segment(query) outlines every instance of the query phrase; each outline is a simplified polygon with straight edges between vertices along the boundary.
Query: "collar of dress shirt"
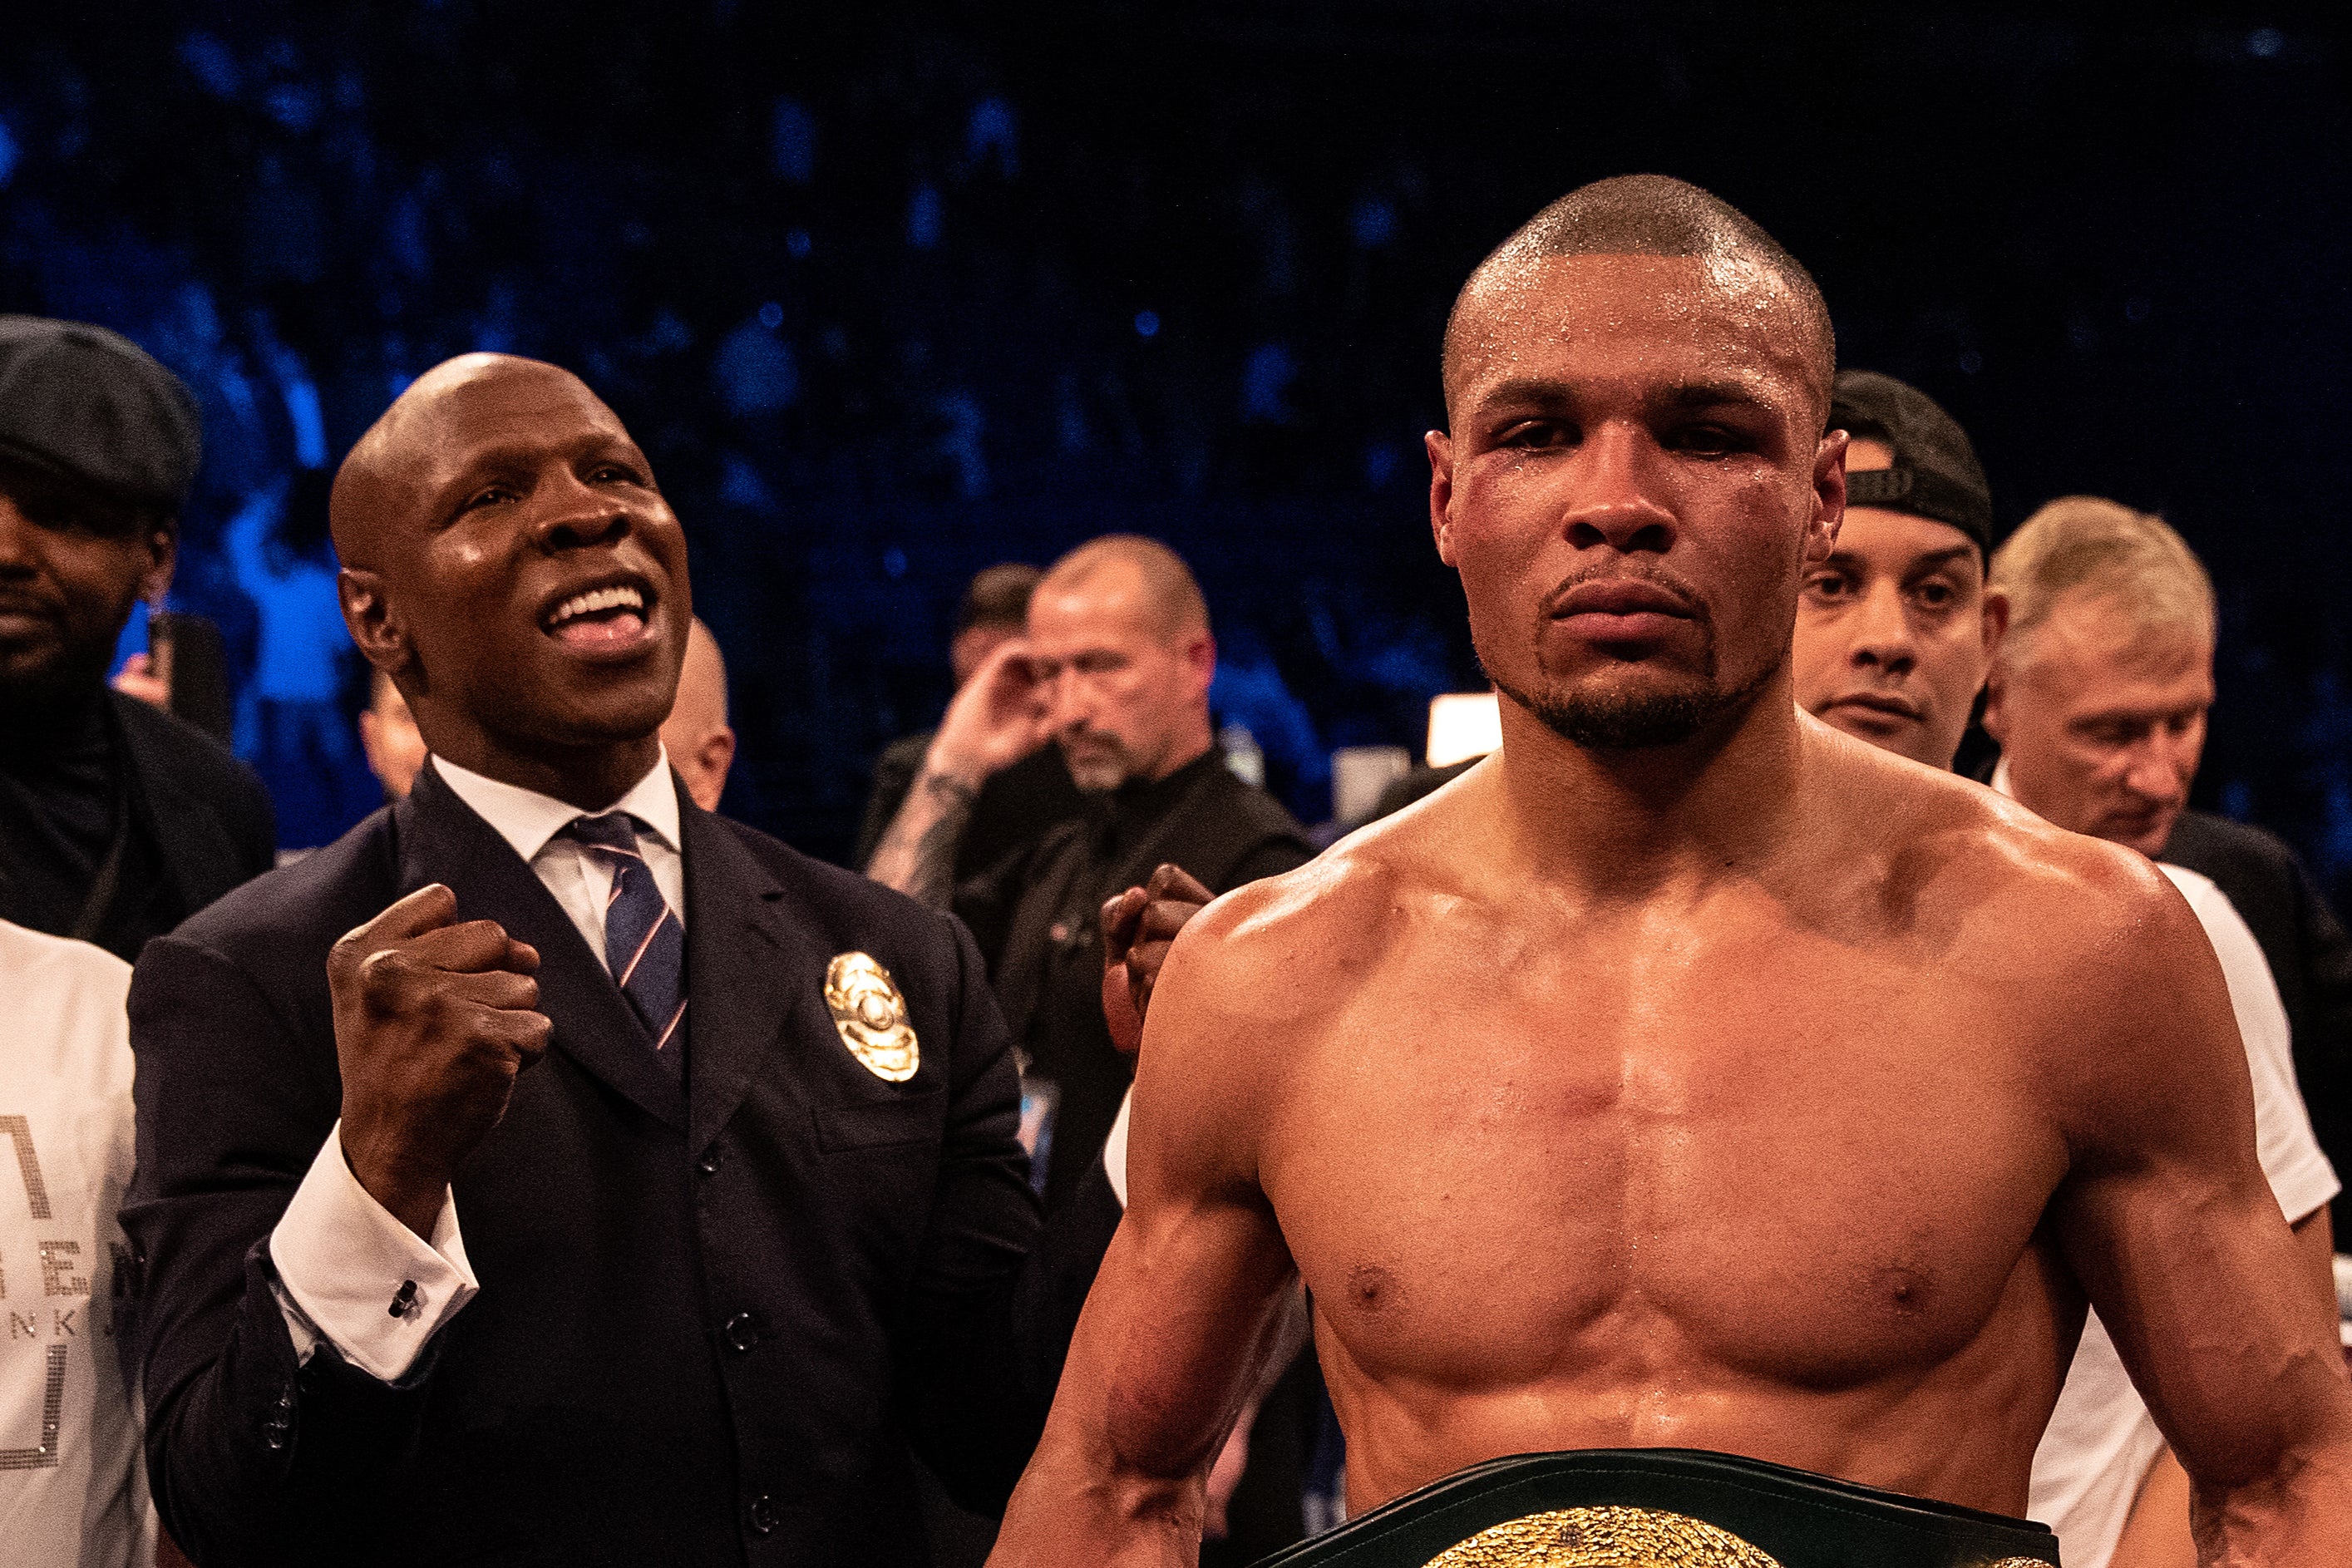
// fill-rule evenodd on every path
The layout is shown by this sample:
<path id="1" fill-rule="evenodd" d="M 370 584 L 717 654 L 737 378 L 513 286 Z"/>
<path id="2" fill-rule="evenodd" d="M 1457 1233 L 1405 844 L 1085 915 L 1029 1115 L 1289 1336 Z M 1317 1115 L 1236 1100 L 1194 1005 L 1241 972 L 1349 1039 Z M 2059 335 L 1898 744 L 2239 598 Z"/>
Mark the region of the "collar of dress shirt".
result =
<path id="1" fill-rule="evenodd" d="M 436 756 L 429 763 L 444 782 L 513 847 L 527 865 L 533 861 L 551 838 L 577 816 L 593 814 L 556 798 L 488 777 Z M 680 812 L 665 746 L 652 767 L 629 791 L 605 809 L 625 811 L 656 833 L 667 847 L 682 854 Z"/>

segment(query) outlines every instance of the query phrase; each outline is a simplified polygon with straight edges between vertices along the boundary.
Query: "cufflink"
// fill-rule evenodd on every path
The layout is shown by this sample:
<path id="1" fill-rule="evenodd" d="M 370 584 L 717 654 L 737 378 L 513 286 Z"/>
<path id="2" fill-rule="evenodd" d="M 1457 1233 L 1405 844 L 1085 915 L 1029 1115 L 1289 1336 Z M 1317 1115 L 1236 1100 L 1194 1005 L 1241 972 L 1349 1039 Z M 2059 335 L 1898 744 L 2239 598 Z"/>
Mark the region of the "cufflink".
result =
<path id="1" fill-rule="evenodd" d="M 404 1280 L 388 1308 L 388 1315 L 395 1319 L 404 1319 L 418 1311 L 422 1305 L 418 1299 L 418 1288 L 414 1280 Z"/>

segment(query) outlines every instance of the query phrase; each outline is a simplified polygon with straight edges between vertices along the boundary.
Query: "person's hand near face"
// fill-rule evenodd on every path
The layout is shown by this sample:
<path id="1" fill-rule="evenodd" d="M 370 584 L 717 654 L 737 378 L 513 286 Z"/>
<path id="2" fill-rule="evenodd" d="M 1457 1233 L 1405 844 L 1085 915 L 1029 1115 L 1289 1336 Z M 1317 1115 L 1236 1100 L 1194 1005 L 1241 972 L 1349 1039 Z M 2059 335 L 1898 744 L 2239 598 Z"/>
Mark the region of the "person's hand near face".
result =
<path id="1" fill-rule="evenodd" d="M 1046 742 L 1048 713 L 1023 640 L 1016 637 L 999 642 L 960 687 L 929 748 L 925 773 L 951 778 L 975 794 L 989 777 L 1023 760 Z"/>

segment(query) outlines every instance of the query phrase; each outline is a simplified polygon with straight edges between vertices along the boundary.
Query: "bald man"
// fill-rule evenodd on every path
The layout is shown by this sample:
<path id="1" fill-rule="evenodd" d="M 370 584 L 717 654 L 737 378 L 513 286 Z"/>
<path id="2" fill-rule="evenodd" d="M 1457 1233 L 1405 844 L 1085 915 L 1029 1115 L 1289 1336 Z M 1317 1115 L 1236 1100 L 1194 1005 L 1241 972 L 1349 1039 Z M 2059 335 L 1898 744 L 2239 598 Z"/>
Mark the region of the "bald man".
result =
<path id="1" fill-rule="evenodd" d="M 675 706 L 660 730 L 662 743 L 688 794 L 703 811 L 717 811 L 736 750 L 736 736 L 730 724 L 726 667 L 719 647 L 709 627 L 698 617 L 691 623 Z"/>
<path id="2" fill-rule="evenodd" d="M 1045 1307 L 1043 1351 L 1013 1331 L 1037 1214 L 1018 1139 L 1018 1070 L 971 942 L 948 917 L 704 811 L 671 768 L 658 729 L 675 709 L 692 624 L 684 535 L 627 429 L 578 379 L 547 363 L 477 354 L 422 376 L 356 447 L 338 476 L 332 512 L 346 623 L 362 655 L 400 690 L 431 753 L 404 800 L 147 948 L 129 1000 L 137 1070 L 138 1167 L 123 1219 L 146 1283 L 141 1321 L 151 1476 L 168 1527 L 200 1563 L 917 1563 L 925 1562 L 909 1447 L 971 1508 L 999 1507 L 1034 1437 L 1067 1321 Z"/>
<path id="3" fill-rule="evenodd" d="M 1082 1321 L 1045 1437 L 1008 1511 L 997 1564 L 1191 1563 L 1204 1472 L 1300 1278 L 1347 1445 L 1349 1523 L 1286 1565 L 1583 1562 L 1974 1568 L 2057 1561 L 2052 1537 L 2014 1516 L 2088 1298 L 2198 1486 L 2198 1537 L 2209 1563 L 2352 1562 L 2352 1394 L 2254 1155 L 2251 1092 L 2221 973 L 2189 910 L 2145 858 L 2054 829 L 1983 790 L 1870 747 L 1799 711 L 1789 658 L 1801 583 L 1833 552 L 1845 498 L 1844 433 L 1827 430 L 1834 342 L 1811 279 L 1761 228 L 1694 186 L 1641 175 L 1585 187 L 1540 214 L 1473 273 L 1449 322 L 1444 371 L 1450 429 L 1428 436 L 1436 548 L 1463 581 L 1475 647 L 1502 697 L 1503 748 L 1453 784 L 1286 876 L 1221 900 L 1179 935 L 1150 1002 L 1127 1152 L 1129 1208 Z"/>
<path id="4" fill-rule="evenodd" d="M 1108 1136 L 1132 1074 L 1131 1058 L 1115 1047 L 1103 1014 L 1097 920 L 1104 900 L 1169 861 L 1219 892 L 1298 866 L 1310 853 L 1297 822 L 1263 790 L 1235 778 L 1213 746 L 1208 697 L 1216 653 L 1205 603 L 1189 567 L 1164 543 L 1117 534 L 1078 546 L 1049 568 L 1029 598 L 1024 635 L 993 649 L 959 689 L 910 791 L 868 866 L 869 876 L 938 907 L 951 907 L 972 929 L 1024 1059 L 1033 1090 L 1055 1101 L 1050 1146 L 1040 1154 L 1049 1213 L 1070 1200 Z M 982 784 L 1050 739 L 1093 808 L 959 885 L 951 879 L 961 836 Z"/>

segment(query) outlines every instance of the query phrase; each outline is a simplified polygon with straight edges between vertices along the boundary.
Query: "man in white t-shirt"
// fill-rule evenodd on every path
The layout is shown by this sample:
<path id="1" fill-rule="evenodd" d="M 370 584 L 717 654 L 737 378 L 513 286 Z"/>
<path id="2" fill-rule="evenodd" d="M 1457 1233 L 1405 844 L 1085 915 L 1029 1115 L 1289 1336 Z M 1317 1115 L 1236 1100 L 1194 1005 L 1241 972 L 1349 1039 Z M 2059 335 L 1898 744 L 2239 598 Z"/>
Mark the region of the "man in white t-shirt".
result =
<path id="1" fill-rule="evenodd" d="M 2212 699 L 2213 598 L 2209 578 L 2184 542 L 2162 521 L 2105 500 L 2076 497 L 2050 503 L 2027 521 L 1992 559 L 1991 585 L 2009 601 L 2010 622 L 1990 679 L 1986 725 L 2004 749 L 1992 784 L 2056 824 L 2158 856 L 2187 803 Z M 2033 1467 L 2031 1513 L 2058 1532 L 2068 1568 L 2170 1568 L 2196 1561 L 2187 1524 L 2189 1484 L 2126 1374 L 2114 1346 L 2095 1315 L 2089 1321 Z M 2161 867 L 2190 903 L 2221 960 L 2253 1079 L 2258 1152 L 2274 1194 L 2312 1263 L 2315 1310 L 2331 1310 L 2329 1204 L 2340 1184 L 2315 1138 L 2294 1074 L 2287 1015 L 2254 934 L 2213 882 L 2194 871 Z"/>
<path id="2" fill-rule="evenodd" d="M 132 1069 L 124 1005 L 131 968 L 105 950 L 0 921 L 0 995 L 6 996 L 11 1021 L 0 1064 L 0 1568 L 116 1568 L 154 1562 L 153 1523 L 142 1464 L 136 1394 L 126 1385 L 115 1346 L 113 1267 L 121 1241 L 116 1215 L 133 1162 Z"/>

